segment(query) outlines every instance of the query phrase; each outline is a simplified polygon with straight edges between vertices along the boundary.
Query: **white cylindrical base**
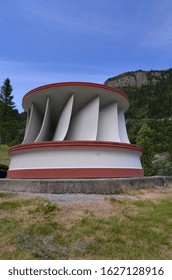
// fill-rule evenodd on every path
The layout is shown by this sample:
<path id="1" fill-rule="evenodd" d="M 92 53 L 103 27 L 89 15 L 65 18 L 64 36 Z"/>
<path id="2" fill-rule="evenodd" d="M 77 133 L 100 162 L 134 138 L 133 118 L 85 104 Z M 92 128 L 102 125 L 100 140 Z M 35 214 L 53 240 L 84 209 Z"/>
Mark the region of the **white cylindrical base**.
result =
<path id="1" fill-rule="evenodd" d="M 139 147 L 130 144 L 96 141 L 57 141 L 53 142 L 44 142 L 21 145 L 14 147 L 10 149 L 11 161 L 8 176 L 10 178 L 76 178 L 87 177 L 85 178 L 100 177 L 124 177 L 143 176 L 143 172 L 140 160 L 141 151 Z"/>

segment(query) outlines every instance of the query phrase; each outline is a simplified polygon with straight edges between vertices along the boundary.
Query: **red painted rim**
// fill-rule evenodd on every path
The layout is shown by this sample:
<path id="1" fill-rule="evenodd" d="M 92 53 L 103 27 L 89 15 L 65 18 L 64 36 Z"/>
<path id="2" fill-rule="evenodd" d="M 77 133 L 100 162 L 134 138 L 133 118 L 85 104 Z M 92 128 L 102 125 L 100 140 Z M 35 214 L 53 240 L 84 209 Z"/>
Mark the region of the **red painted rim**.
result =
<path id="1" fill-rule="evenodd" d="M 116 142 L 104 141 L 48 141 L 44 142 L 40 142 L 24 144 L 19 145 L 11 147 L 9 150 L 9 154 L 25 151 L 34 151 L 42 149 L 42 150 L 49 149 L 85 149 L 89 148 L 106 149 L 122 149 L 139 152 L 142 152 L 142 150 L 139 146 L 131 144 L 125 143 Z"/>
<path id="2" fill-rule="evenodd" d="M 75 86 L 90 87 L 99 88 L 107 90 L 112 91 L 121 95 L 128 100 L 128 96 L 123 92 L 120 90 L 113 87 L 99 84 L 86 82 L 62 82 L 60 83 L 54 83 L 41 86 L 34 89 L 33 89 L 24 95 L 23 100 L 31 95 L 35 93 L 46 89 L 55 88 L 64 87 Z"/>
<path id="3" fill-rule="evenodd" d="M 7 177 L 13 179 L 38 179 L 59 178 L 59 179 L 70 178 L 118 178 L 139 177 L 143 177 L 144 173 L 143 169 L 123 168 L 69 168 L 61 169 L 57 168 L 59 169 L 33 169 L 13 170 L 9 170 L 8 173 Z"/>

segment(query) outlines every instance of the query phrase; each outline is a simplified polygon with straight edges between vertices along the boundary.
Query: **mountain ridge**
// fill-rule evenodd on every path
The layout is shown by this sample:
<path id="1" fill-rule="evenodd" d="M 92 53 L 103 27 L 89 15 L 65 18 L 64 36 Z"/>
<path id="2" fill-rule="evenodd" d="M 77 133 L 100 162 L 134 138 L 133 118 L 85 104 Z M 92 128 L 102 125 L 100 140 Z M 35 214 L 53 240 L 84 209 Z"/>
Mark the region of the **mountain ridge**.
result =
<path id="1" fill-rule="evenodd" d="M 114 87 L 125 87 L 123 88 L 130 86 L 138 87 L 150 85 L 155 85 L 162 79 L 166 79 L 168 78 L 170 74 L 168 73 L 172 71 L 172 69 L 167 69 L 169 70 L 152 70 L 148 71 L 140 70 L 126 72 L 122 74 L 112 77 L 108 78 L 104 83 L 106 85 L 108 85 Z"/>

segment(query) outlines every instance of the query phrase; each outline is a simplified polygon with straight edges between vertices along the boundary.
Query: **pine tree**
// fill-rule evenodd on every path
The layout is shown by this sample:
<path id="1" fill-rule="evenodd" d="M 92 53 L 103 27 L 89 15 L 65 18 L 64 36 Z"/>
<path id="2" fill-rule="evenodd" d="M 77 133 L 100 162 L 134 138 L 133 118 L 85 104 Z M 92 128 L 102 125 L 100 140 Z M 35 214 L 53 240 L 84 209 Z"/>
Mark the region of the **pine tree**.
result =
<path id="1" fill-rule="evenodd" d="M 1 101 L 8 107 L 12 109 L 16 108 L 15 107 L 15 103 L 12 101 L 14 97 L 12 94 L 12 91 L 13 89 L 11 85 L 10 80 L 8 77 L 7 80 L 6 78 L 2 87 L 1 86 L 0 101 Z"/>
<path id="2" fill-rule="evenodd" d="M 14 111 L 15 113 L 14 107 L 15 109 L 15 104 L 13 101 L 12 88 L 9 77 L 4 82 L 3 86 L 1 87 L 0 96 L 0 143 L 6 144 L 10 144 L 11 141 L 15 138 L 16 134 L 16 121 L 14 117 Z"/>

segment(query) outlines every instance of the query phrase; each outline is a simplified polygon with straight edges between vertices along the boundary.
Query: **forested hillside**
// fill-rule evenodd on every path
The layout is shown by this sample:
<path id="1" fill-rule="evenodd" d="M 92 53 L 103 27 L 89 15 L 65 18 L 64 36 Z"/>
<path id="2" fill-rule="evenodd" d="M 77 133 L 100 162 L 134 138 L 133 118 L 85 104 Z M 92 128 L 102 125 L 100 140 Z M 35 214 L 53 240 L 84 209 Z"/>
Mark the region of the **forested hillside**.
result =
<path id="1" fill-rule="evenodd" d="M 128 95 L 130 103 L 130 107 L 126 115 L 126 119 L 128 132 L 131 143 L 135 143 L 142 146 L 143 150 L 143 155 L 142 160 L 146 175 L 172 175 L 172 69 L 164 71 L 143 71 L 141 70 L 133 72 L 128 72 L 118 76 L 109 79 L 104 83 L 107 85 L 119 88 Z"/>

